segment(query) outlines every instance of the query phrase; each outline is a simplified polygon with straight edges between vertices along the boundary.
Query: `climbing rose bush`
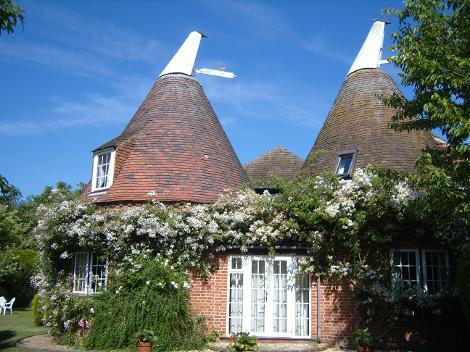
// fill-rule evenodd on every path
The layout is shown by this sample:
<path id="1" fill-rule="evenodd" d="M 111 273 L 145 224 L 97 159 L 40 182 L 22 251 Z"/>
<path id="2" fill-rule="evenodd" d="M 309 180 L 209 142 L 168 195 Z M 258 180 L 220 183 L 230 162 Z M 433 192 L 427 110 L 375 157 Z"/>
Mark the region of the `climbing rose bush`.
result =
<path id="1" fill-rule="evenodd" d="M 211 273 L 211 259 L 229 250 L 239 250 L 244 254 L 252 247 L 263 247 L 272 255 L 279 246 L 294 246 L 304 248 L 308 255 L 300 262 L 304 270 L 331 280 L 341 280 L 352 285 L 356 291 L 362 293 L 363 302 L 399 302 L 396 292 L 391 299 L 390 251 L 394 241 L 409 230 L 419 228 L 426 236 L 426 227 L 417 223 L 407 204 L 413 201 L 413 187 L 407 177 L 359 169 L 351 180 L 339 180 L 335 177 L 317 177 L 294 183 L 277 181 L 280 191 L 277 195 L 258 194 L 249 189 L 225 191 L 215 204 L 181 204 L 169 206 L 156 201 L 130 207 L 118 208 L 98 207 L 81 199 L 61 201 L 39 208 L 39 221 L 35 230 L 35 238 L 41 251 L 41 271 L 34 281 L 44 297 L 59 286 L 71 291 L 70 274 L 62 269 L 72 267 L 73 253 L 88 251 L 108 257 L 113 275 L 122 275 L 129 270 L 139 270 L 136 259 L 143 256 L 159 258 L 183 273 L 190 269 L 203 276 Z"/>

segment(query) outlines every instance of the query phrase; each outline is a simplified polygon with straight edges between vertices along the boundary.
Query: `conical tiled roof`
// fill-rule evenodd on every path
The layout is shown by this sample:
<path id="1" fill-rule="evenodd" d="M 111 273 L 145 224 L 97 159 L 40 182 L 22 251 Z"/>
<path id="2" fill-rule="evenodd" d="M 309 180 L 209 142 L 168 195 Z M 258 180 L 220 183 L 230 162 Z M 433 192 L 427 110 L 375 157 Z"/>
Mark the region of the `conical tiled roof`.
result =
<path id="1" fill-rule="evenodd" d="M 253 182 L 266 180 L 273 175 L 281 177 L 287 180 L 291 180 L 295 178 L 304 162 L 304 160 L 282 146 L 278 146 L 250 162 L 245 165 L 245 170 L 251 182 Z"/>
<path id="2" fill-rule="evenodd" d="M 430 133 L 426 131 L 397 132 L 390 128 L 392 117 L 395 113 L 394 109 L 385 106 L 376 95 L 379 94 L 390 95 L 394 93 L 401 94 L 393 79 L 379 68 L 361 69 L 349 74 L 342 86 L 330 112 L 309 154 L 301 172 L 307 175 L 317 175 L 327 172 L 335 172 L 339 154 L 346 151 L 357 150 L 356 168 L 362 168 L 368 165 L 400 171 L 412 171 L 421 151 L 426 148 L 435 146 L 435 142 Z"/>
<path id="3" fill-rule="evenodd" d="M 196 79 L 189 75 L 172 73 L 161 76 L 156 82 L 148 95 L 122 134 L 117 138 L 99 147 L 96 151 L 112 147 L 116 149 L 115 171 L 113 185 L 103 194 L 88 194 L 96 202 L 123 202 L 142 201 L 153 199 L 170 202 L 214 202 L 223 190 L 241 185 L 248 180 L 246 174 L 231 145 L 201 86 Z"/>

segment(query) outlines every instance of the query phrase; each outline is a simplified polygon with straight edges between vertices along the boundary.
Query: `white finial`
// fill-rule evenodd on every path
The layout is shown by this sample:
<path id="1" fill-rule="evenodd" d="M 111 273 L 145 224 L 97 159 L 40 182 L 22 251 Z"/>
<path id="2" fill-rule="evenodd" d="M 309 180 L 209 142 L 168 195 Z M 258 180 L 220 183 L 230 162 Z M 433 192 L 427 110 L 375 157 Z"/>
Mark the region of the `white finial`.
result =
<path id="1" fill-rule="evenodd" d="M 174 56 L 161 73 L 159 77 L 167 74 L 174 73 L 182 73 L 188 75 L 192 75 L 193 69 L 194 64 L 198 50 L 201 39 L 204 35 L 200 32 L 193 31 L 189 35 L 185 41 Z"/>
<path id="2" fill-rule="evenodd" d="M 376 20 L 373 24 L 369 32 L 367 37 L 362 46 L 357 56 L 348 73 L 348 75 L 358 70 L 366 68 L 377 68 L 381 65 L 389 62 L 386 60 L 382 60 L 381 58 L 383 43 L 385 22 Z"/>

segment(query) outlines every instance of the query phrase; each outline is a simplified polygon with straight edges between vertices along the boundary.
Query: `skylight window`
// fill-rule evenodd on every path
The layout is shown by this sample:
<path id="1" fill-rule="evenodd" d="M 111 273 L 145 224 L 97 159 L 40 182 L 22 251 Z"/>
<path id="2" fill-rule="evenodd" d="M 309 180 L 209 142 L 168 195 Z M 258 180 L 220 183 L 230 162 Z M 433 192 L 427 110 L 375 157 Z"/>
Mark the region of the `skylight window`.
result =
<path id="1" fill-rule="evenodd" d="M 342 178 L 351 178 L 354 167 L 356 154 L 355 150 L 350 152 L 340 153 L 336 170 L 336 175 Z"/>
<path id="2" fill-rule="evenodd" d="M 96 153 L 94 156 L 93 168 L 92 185 L 92 191 L 104 190 L 110 187 L 113 181 L 114 167 L 114 162 L 115 150 L 108 150 L 102 152 Z"/>

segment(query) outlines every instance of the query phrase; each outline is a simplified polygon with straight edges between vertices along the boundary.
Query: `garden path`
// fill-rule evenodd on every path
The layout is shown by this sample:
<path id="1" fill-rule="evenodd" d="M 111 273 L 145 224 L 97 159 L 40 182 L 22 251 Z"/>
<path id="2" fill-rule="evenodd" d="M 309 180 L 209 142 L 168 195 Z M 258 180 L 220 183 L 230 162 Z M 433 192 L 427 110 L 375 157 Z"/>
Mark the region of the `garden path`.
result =
<path id="1" fill-rule="evenodd" d="M 85 350 L 71 348 L 66 346 L 58 345 L 50 335 L 44 334 L 42 335 L 37 335 L 25 338 L 19 341 L 16 347 L 21 351 L 57 352 L 84 352 Z M 348 352 L 345 350 L 333 349 L 329 348 L 324 344 L 318 344 L 314 345 L 310 342 L 283 343 L 275 342 L 277 343 L 259 342 L 260 352 L 317 352 L 321 351 L 328 352 Z M 224 340 L 209 344 L 209 349 L 199 352 L 212 352 L 214 351 L 225 352 L 228 341 L 222 341 Z M 96 351 L 86 350 L 86 352 L 98 352 Z"/>

